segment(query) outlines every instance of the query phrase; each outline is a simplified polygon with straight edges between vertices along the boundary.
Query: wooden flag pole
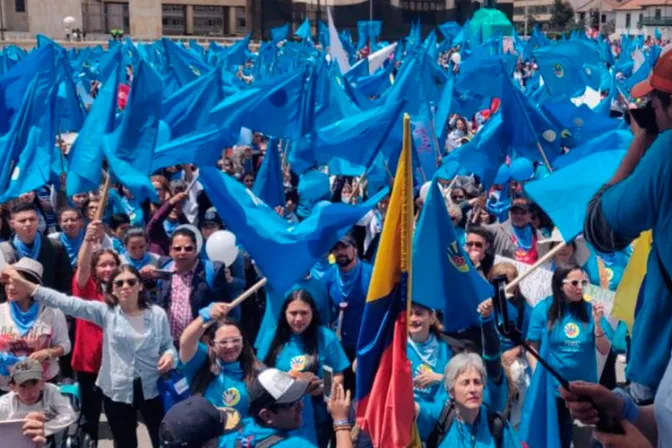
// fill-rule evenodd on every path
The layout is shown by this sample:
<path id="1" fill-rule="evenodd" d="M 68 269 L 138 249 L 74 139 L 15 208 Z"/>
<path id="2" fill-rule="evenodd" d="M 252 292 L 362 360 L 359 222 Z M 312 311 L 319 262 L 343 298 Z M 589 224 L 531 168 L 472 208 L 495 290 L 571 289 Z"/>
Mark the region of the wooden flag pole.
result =
<path id="1" fill-rule="evenodd" d="M 95 220 L 99 221 L 103 219 L 105 210 L 107 203 L 109 194 L 109 190 L 111 185 L 111 177 L 112 179 L 111 173 L 107 173 L 100 200 L 99 205 L 94 218 Z"/>
<path id="2" fill-rule="evenodd" d="M 555 256 L 560 250 L 567 246 L 567 243 L 563 241 L 562 243 L 557 245 L 530 267 L 528 270 L 521 274 L 515 279 L 505 286 L 507 291 L 512 289 L 533 272 Z"/>
<path id="3" fill-rule="evenodd" d="M 267 277 L 264 277 L 235 299 L 229 304 L 231 309 L 232 309 L 239 305 L 243 302 L 258 290 L 267 284 Z M 203 324 L 202 328 L 206 329 L 213 325 L 217 321 L 209 321 L 207 324 Z"/>

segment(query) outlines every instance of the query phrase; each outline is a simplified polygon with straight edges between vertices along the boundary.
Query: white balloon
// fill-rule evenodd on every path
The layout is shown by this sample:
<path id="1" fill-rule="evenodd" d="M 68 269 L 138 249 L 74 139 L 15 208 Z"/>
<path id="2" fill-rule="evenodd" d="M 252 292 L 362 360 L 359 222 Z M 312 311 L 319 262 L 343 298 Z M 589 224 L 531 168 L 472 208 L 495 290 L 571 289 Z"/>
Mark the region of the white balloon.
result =
<path id="1" fill-rule="evenodd" d="M 419 193 L 419 196 L 423 202 L 427 199 L 426 198 L 427 195 L 432 182 L 430 181 L 429 181 L 422 185 L 422 186 Z"/>
<path id="2" fill-rule="evenodd" d="M 64 24 L 71 24 L 75 22 L 75 18 L 71 16 L 68 16 L 63 19 Z"/>
<path id="3" fill-rule="evenodd" d="M 239 251 L 236 245 L 236 237 L 231 231 L 221 230 L 212 234 L 208 239 L 206 243 L 206 252 L 210 260 L 224 263 L 227 267 L 231 266 L 237 257 Z"/>
<path id="4" fill-rule="evenodd" d="M 197 251 L 200 255 L 203 245 L 203 238 L 201 233 L 196 226 L 195 226 L 191 224 L 183 224 L 179 226 L 174 230 L 182 229 L 186 229 L 191 231 L 195 234 L 196 238 Z"/>

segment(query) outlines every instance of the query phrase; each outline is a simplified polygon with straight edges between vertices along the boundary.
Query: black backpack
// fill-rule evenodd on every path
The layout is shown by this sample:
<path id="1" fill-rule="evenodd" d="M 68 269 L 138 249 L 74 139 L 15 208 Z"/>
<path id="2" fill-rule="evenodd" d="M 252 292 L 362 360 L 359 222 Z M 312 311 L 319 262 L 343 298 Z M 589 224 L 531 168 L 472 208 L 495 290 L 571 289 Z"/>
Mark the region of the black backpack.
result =
<path id="1" fill-rule="evenodd" d="M 254 444 L 254 448 L 269 448 L 286 439 L 286 437 L 281 435 L 275 434 L 260 441 Z M 248 447 L 249 440 L 244 446 L 242 441 L 239 437 L 235 443 L 235 448 L 239 448 Z"/>
<path id="2" fill-rule="evenodd" d="M 443 406 L 441 414 L 427 441 L 427 448 L 438 448 L 441 443 L 449 431 L 455 417 L 456 412 L 453 401 Z M 496 412 L 486 408 L 487 410 L 487 420 L 489 430 L 495 441 L 495 446 L 498 448 L 503 448 L 504 429 L 506 424 L 504 418 Z"/>

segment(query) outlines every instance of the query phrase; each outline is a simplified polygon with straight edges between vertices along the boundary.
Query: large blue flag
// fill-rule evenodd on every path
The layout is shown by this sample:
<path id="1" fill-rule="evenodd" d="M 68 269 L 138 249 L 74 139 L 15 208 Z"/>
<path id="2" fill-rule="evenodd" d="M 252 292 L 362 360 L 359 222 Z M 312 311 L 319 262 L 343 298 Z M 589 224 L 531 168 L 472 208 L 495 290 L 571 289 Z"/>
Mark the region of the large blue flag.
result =
<path id="1" fill-rule="evenodd" d="M 382 25 L 382 21 L 357 21 L 358 35 L 358 39 L 357 48 L 358 50 L 364 47 L 369 41 L 372 47 L 375 45 L 379 36 L 380 36 Z"/>
<path id="2" fill-rule="evenodd" d="M 275 291 L 286 291 L 307 274 L 317 261 L 322 258 L 339 239 L 387 193 L 385 189 L 362 205 L 354 206 L 343 204 L 321 203 L 316 205 L 309 217 L 297 225 L 288 223 L 242 184 L 215 168 L 205 167 L 200 170 L 199 180 L 204 187 L 210 199 L 240 243 L 254 260 Z M 291 263 L 282 262 L 290 259 Z"/>
<path id="3" fill-rule="evenodd" d="M 284 185 L 284 181 L 277 139 L 271 139 L 268 143 L 264 159 L 255 180 L 252 190 L 252 192 L 271 208 L 285 205 Z"/>
<path id="4" fill-rule="evenodd" d="M 289 33 L 289 23 L 285 23 L 287 24 L 274 28 L 271 29 L 271 40 L 275 43 L 279 42 L 286 39 Z"/>
<path id="5" fill-rule="evenodd" d="M 484 186 L 489 188 L 493 183 L 499 168 L 509 153 L 509 148 L 504 138 L 504 134 L 502 114 L 495 114 L 491 119 L 486 122 L 480 130 L 469 143 L 461 146 L 452 152 L 443 163 L 444 165 L 451 160 L 457 160 L 459 166 L 466 170 L 479 176 Z"/>
<path id="6" fill-rule="evenodd" d="M 199 166 L 213 166 L 221 156 L 223 149 L 234 145 L 239 136 L 239 131 L 234 132 L 225 126 L 218 127 L 209 125 L 206 129 L 198 130 L 161 144 L 157 143 L 157 147 L 154 152 L 150 172 L 178 164 L 193 164 Z"/>
<path id="7" fill-rule="evenodd" d="M 484 300 L 493 296 L 493 288 L 474 268 L 468 256 L 459 242 L 446 206 L 445 199 L 435 179 L 430 186 L 414 236 L 412 265 L 414 266 L 412 292 L 413 301 L 429 308 L 442 311 L 444 315 L 444 326 L 447 331 L 456 331 L 474 325 L 479 325 L 479 317 L 477 311 L 478 304 Z"/>
<path id="8" fill-rule="evenodd" d="M 81 192 L 88 192 L 97 189 L 100 185 L 103 154 L 102 142 L 105 134 L 114 131 L 116 108 L 117 110 L 117 90 L 119 70 L 115 70 L 114 75 L 104 83 L 85 120 L 83 127 L 72 146 L 68 155 L 69 161 L 69 169 L 66 182 L 66 192 L 69 197 Z"/>
<path id="9" fill-rule="evenodd" d="M 138 67 L 129 98 L 128 105 L 122 116 L 121 125 L 111 134 L 105 137 L 104 152 L 112 172 L 131 192 L 140 203 L 147 198 L 154 200 L 158 199 L 156 192 L 149 179 L 151 172 L 152 158 L 156 143 L 161 107 L 161 94 L 163 87 L 161 78 L 151 67 L 147 62 L 141 61 Z"/>
<path id="10" fill-rule="evenodd" d="M 619 127 L 621 120 L 609 118 L 608 115 L 599 114 L 584 104 L 576 107 L 568 98 L 553 98 L 542 103 L 541 108 L 548 118 L 560 132 L 562 145 L 572 148 Z"/>
<path id="11" fill-rule="evenodd" d="M 582 232 L 588 204 L 594 195 L 614 174 L 626 151 L 620 150 L 593 153 L 561 169 L 542 179 L 527 183 L 524 188 L 530 198 L 546 212 L 558 228 L 564 240 L 569 242 Z"/>
<path id="12" fill-rule="evenodd" d="M 164 37 L 161 41 L 163 45 L 166 62 L 169 68 L 174 74 L 179 85 L 183 86 L 211 70 L 211 67 L 201 60 L 197 56 Z"/>
<path id="13" fill-rule="evenodd" d="M 25 95 L 32 80 L 39 72 L 48 71 L 53 71 L 55 62 L 56 52 L 53 45 L 45 45 L 35 50 L 5 73 L 0 79 L 0 135 L 8 132 L 15 115 L 21 107 Z"/>
<path id="14" fill-rule="evenodd" d="M 56 131 L 54 125 L 54 106 L 52 98 L 55 94 L 54 79 L 52 73 L 39 73 L 33 80 L 30 85 L 20 109 L 9 133 L 0 138 L 0 201 L 5 202 L 24 193 L 38 188 L 46 184 L 50 180 L 52 159 Z"/>
<path id="15" fill-rule="evenodd" d="M 306 18 L 304 21 L 295 32 L 294 35 L 305 41 L 312 42 L 311 34 L 311 27 L 310 20 Z"/>
<path id="16" fill-rule="evenodd" d="M 594 43 L 583 40 L 573 40 L 561 42 L 534 50 L 534 55 L 546 86 L 553 95 L 573 97 L 580 95 L 585 91 L 586 83 L 582 72 L 584 65 L 598 66 L 602 64 L 600 60 L 600 52 Z"/>
<path id="17" fill-rule="evenodd" d="M 538 363 L 526 393 L 521 416 L 521 423 L 518 433 L 518 439 L 529 447 L 560 448 L 560 438 L 556 402 L 556 391 L 553 376 L 540 364 Z M 544 331 L 541 343 L 540 355 L 548 361 L 550 352 L 548 332 Z"/>
<path id="18" fill-rule="evenodd" d="M 71 67 L 68 58 L 67 53 L 62 52 L 57 63 L 57 80 L 58 90 L 55 104 L 56 108 L 55 115 L 57 118 L 57 122 L 56 126 L 59 133 L 68 132 L 77 132 L 81 130 L 85 119 L 85 111 L 81 100 L 77 92 L 77 88 L 75 85 Z"/>
<path id="19" fill-rule="evenodd" d="M 216 69 L 194 80 L 177 91 L 163 101 L 161 119 L 170 127 L 172 139 L 179 137 L 194 131 L 200 131 L 209 121 L 211 110 L 224 99 L 224 92 L 222 86 L 221 69 Z"/>

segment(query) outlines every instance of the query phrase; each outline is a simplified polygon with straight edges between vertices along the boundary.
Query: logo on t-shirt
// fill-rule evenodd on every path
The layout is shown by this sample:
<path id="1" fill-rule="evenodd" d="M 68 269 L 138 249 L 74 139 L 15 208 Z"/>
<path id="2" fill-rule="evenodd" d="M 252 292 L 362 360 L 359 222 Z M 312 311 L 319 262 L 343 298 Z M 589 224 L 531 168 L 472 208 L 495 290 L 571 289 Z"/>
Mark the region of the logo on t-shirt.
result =
<path id="1" fill-rule="evenodd" d="M 421 364 L 416 367 L 416 368 L 414 372 L 414 378 L 416 378 L 422 374 L 426 372 L 433 372 L 433 370 L 429 365 L 425 364 Z M 427 391 L 430 389 L 428 388 L 421 388 L 417 386 L 413 388 L 417 391 Z"/>
<path id="2" fill-rule="evenodd" d="M 291 368 L 293 371 L 302 372 L 306 367 L 306 356 L 304 355 L 294 356 L 290 361 Z"/>
<path id="3" fill-rule="evenodd" d="M 222 395 L 223 402 L 229 407 L 233 407 L 237 405 L 240 401 L 241 395 L 237 388 L 231 387 L 224 391 Z"/>
<path id="4" fill-rule="evenodd" d="M 565 325 L 564 330 L 565 334 L 568 338 L 573 339 L 577 338 L 580 334 L 580 331 L 578 326 L 574 323 L 570 322 Z"/>

